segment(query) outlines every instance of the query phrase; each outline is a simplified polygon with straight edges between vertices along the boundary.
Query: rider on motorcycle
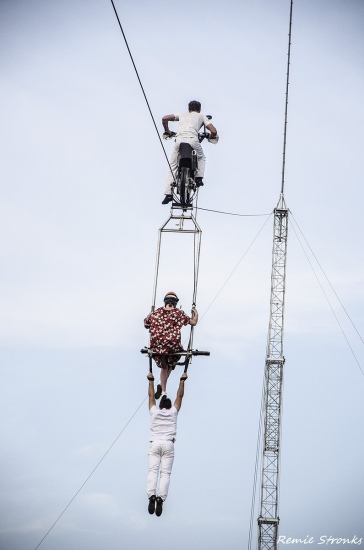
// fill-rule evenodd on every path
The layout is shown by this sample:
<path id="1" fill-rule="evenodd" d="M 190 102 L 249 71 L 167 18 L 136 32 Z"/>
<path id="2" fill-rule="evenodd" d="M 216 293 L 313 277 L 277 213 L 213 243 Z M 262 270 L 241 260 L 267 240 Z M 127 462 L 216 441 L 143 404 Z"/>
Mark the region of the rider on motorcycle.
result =
<path id="1" fill-rule="evenodd" d="M 163 126 L 165 131 L 163 136 L 171 136 L 175 134 L 169 130 L 168 125 L 169 121 L 179 121 L 178 130 L 176 136 L 176 142 L 172 154 L 170 162 L 170 169 L 168 172 L 165 190 L 165 197 L 161 204 L 167 204 L 173 200 L 172 189 L 172 185 L 174 181 L 174 175 L 178 167 L 177 161 L 178 157 L 179 146 L 181 142 L 189 143 L 197 153 L 198 164 L 197 175 L 195 178 L 197 188 L 203 184 L 203 179 L 205 167 L 205 162 L 206 158 L 198 138 L 198 133 L 203 124 L 211 133 L 209 140 L 216 140 L 217 136 L 217 130 L 211 122 L 205 115 L 201 114 L 201 103 L 197 101 L 191 101 L 188 106 L 189 112 L 177 115 L 165 115 L 162 119 Z"/>

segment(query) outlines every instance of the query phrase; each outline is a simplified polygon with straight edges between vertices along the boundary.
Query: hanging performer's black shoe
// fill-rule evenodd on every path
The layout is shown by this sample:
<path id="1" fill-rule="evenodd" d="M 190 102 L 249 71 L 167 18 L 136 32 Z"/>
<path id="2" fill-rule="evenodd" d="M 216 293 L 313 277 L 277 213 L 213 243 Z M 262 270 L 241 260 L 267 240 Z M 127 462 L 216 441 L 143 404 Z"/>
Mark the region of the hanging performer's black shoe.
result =
<path id="1" fill-rule="evenodd" d="M 173 200 L 173 195 L 171 194 L 166 194 L 164 200 L 163 199 L 162 204 L 167 204 Z"/>
<path id="2" fill-rule="evenodd" d="M 149 499 L 148 510 L 149 514 L 154 514 L 155 510 L 156 495 L 152 495 Z"/>
<path id="3" fill-rule="evenodd" d="M 156 500 L 156 506 L 155 513 L 157 516 L 161 516 L 163 509 L 163 501 L 161 497 L 157 497 Z"/>
<path id="4" fill-rule="evenodd" d="M 202 182 L 203 178 L 201 177 L 196 177 L 195 179 L 196 187 L 199 187 L 204 185 L 203 180 Z"/>
<path id="5" fill-rule="evenodd" d="M 161 396 L 162 392 L 162 387 L 159 383 L 157 386 L 157 391 L 156 391 L 154 396 L 157 401 Z"/>

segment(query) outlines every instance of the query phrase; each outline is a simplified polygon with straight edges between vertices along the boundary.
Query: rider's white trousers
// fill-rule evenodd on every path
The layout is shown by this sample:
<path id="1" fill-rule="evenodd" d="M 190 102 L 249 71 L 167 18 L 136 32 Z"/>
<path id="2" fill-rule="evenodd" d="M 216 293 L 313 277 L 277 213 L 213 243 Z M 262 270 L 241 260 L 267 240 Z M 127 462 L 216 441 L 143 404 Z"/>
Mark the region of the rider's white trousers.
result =
<path id="1" fill-rule="evenodd" d="M 172 441 L 164 440 L 156 440 L 151 443 L 148 455 L 148 465 L 149 467 L 147 485 L 147 494 L 149 499 L 153 495 L 160 496 L 164 501 L 167 497 L 174 458 L 174 444 Z M 159 487 L 157 493 L 158 475 L 159 477 Z"/>
<path id="2" fill-rule="evenodd" d="M 196 172 L 196 177 L 204 177 L 206 159 L 201 145 L 197 139 L 177 138 L 172 154 L 170 161 L 171 171 L 168 167 L 168 171 L 167 178 L 165 188 L 165 194 L 172 194 L 172 185 L 174 180 L 172 174 L 173 173 L 174 175 L 178 167 L 177 159 L 178 157 L 179 144 L 182 142 L 190 143 L 192 147 L 196 150 L 198 163 L 198 168 Z"/>

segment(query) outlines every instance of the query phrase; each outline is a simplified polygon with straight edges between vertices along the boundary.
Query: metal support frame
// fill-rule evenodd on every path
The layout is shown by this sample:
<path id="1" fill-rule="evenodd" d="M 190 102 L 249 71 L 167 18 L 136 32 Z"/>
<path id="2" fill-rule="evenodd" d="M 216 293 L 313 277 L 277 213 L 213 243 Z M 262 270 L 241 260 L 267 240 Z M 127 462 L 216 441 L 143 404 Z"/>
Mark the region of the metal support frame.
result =
<path id="1" fill-rule="evenodd" d="M 151 311 L 154 311 L 155 307 L 158 279 L 160 258 L 162 239 L 162 234 L 167 233 L 194 234 L 194 285 L 192 303 L 196 304 L 198 275 L 202 232 L 192 212 L 192 208 L 187 211 L 183 210 L 177 205 L 171 207 L 171 212 L 169 217 L 159 230 L 157 247 L 155 273 L 153 289 L 153 294 Z M 182 210 L 175 214 L 175 210 Z"/>
<path id="2" fill-rule="evenodd" d="M 288 210 L 285 205 L 283 194 L 281 194 L 279 203 L 274 212 L 274 228 L 272 260 L 270 314 L 265 369 L 264 392 L 264 429 L 262 445 L 262 465 L 260 511 L 258 519 L 258 546 L 259 550 L 277 550 L 278 530 L 279 521 L 278 512 L 280 448 L 283 374 L 283 368 L 285 361 L 283 354 L 284 313 L 287 245 L 288 225 Z"/>
<path id="3" fill-rule="evenodd" d="M 202 232 L 194 216 L 192 207 L 182 207 L 178 204 L 173 203 L 171 209 L 169 217 L 159 230 L 158 237 L 153 294 L 151 310 L 153 312 L 155 308 L 157 290 L 162 239 L 164 233 L 194 234 L 194 278 L 192 304 L 196 306 L 200 253 Z M 171 355 L 177 355 L 186 356 L 183 363 L 185 367 L 184 372 L 187 372 L 188 367 L 192 360 L 192 356 L 201 355 L 210 355 L 210 352 L 200 352 L 197 350 L 192 350 L 193 344 L 194 326 L 191 326 L 187 352 L 175 353 Z M 149 358 L 149 369 L 152 373 L 152 357 L 156 354 L 150 350 L 150 341 L 149 346 L 140 352 L 147 353 Z"/>

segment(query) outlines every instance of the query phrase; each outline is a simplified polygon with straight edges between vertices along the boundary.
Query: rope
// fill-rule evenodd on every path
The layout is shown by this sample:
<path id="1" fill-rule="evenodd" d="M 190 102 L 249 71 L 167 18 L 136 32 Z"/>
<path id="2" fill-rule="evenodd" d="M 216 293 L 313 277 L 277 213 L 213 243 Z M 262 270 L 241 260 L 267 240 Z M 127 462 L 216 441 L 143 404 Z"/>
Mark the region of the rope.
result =
<path id="1" fill-rule="evenodd" d="M 201 210 L 217 213 L 235 216 L 246 217 L 254 217 L 265 216 L 269 216 L 272 214 L 241 214 L 228 212 L 220 211 L 198 207 L 196 205 L 196 209 Z"/>
<path id="2" fill-rule="evenodd" d="M 261 437 L 263 424 L 263 417 L 265 398 L 265 390 L 264 377 L 263 381 L 260 414 L 259 419 L 257 442 L 254 475 L 252 494 L 251 509 L 248 543 L 248 550 L 251 550 L 252 535 L 253 531 L 253 526 L 255 507 L 255 502 L 257 486 L 258 471 L 260 460 L 261 441 L 262 441 Z"/>
<path id="3" fill-rule="evenodd" d="M 288 104 L 288 99 L 289 77 L 290 61 L 291 39 L 292 18 L 293 4 L 293 0 L 291 0 L 290 7 L 289 35 L 288 48 L 287 70 L 286 89 L 285 111 L 284 132 L 283 154 L 282 169 L 282 177 L 281 190 L 281 194 L 283 197 L 284 189 L 285 165 L 286 151 L 287 124 Z"/>
<path id="4" fill-rule="evenodd" d="M 150 106 L 143 86 L 132 55 L 129 46 L 122 26 L 115 6 L 113 0 L 111 2 L 113 8 L 122 34 L 133 66 L 143 94 L 151 117 L 160 143 L 170 170 L 174 181 L 175 179 L 169 160 L 162 141 Z"/>
<path id="5" fill-rule="evenodd" d="M 327 295 L 319 279 L 309 258 L 307 254 L 293 225 L 293 229 L 300 245 L 313 272 L 318 283 L 335 318 L 338 325 L 357 364 L 363 376 L 364 376 L 364 372 L 346 335 L 342 327 Z"/>
<path id="6" fill-rule="evenodd" d="M 126 423 L 118 435 L 101 458 L 88 476 L 74 495 L 40 541 L 34 550 L 37 550 L 42 543 L 61 518 L 72 503 L 95 472 L 107 455 L 111 450 L 135 416 L 145 402 L 147 398 L 146 396 L 130 418 Z M 246 255 L 249 250 L 263 229 L 266 224 L 268 220 L 265 220 L 264 224 L 255 237 L 239 261 L 216 295 L 202 316 L 200 320 L 202 320 L 217 298 L 222 291 L 237 268 Z"/>
<path id="7" fill-rule="evenodd" d="M 201 321 L 203 318 L 212 306 L 234 273 L 237 269 L 240 264 L 245 257 L 252 246 L 258 237 L 269 220 L 272 214 L 271 213 L 252 241 L 230 274 L 220 289 L 217 293 L 215 297 L 210 304 L 202 316 Z"/>
<path id="8" fill-rule="evenodd" d="M 327 276 L 315 254 L 307 240 L 304 235 L 292 213 L 291 214 L 300 232 L 311 252 L 322 272 L 327 281 L 335 295 L 342 308 L 361 341 L 364 345 L 364 340 L 353 322 L 350 316 L 339 297 L 333 286 Z"/>
<path id="9" fill-rule="evenodd" d="M 51 531 L 56 525 L 66 511 L 86 484 L 99 466 L 123 433 L 131 421 L 137 413 L 144 403 L 148 397 L 145 397 L 141 403 L 127 422 L 123 428 L 99 461 L 88 476 L 74 495 L 58 517 L 57 518 L 37 545 L 34 550 L 37 550 L 42 543 Z"/>

